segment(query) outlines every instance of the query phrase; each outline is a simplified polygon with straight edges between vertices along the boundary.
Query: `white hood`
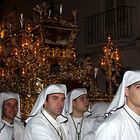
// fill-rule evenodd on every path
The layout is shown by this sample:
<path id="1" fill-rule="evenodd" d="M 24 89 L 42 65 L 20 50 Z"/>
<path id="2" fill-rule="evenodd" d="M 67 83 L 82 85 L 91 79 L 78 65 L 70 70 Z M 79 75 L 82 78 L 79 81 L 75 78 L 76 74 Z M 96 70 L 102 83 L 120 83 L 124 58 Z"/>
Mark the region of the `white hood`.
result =
<path id="1" fill-rule="evenodd" d="M 71 91 L 67 94 L 66 107 L 66 114 L 71 114 L 73 110 L 72 107 L 72 101 L 77 98 L 81 96 L 82 95 L 87 95 L 87 90 L 84 88 L 77 88 Z M 89 109 L 88 111 L 84 113 L 87 115 L 92 114 L 89 112 L 88 114 Z"/>
<path id="2" fill-rule="evenodd" d="M 119 87 L 115 96 L 108 109 L 107 110 L 106 114 L 109 114 L 114 112 L 115 110 L 116 112 L 116 109 L 121 107 L 125 104 L 126 100 L 125 93 L 125 88 L 139 81 L 140 81 L 140 71 L 129 71 L 125 72 L 125 73 L 123 77 L 123 79 Z"/>
<path id="3" fill-rule="evenodd" d="M 66 94 L 67 90 L 65 85 L 61 84 L 53 84 L 48 86 L 43 90 L 42 91 L 39 96 L 36 102 L 35 103 L 35 104 L 29 116 L 26 120 L 27 123 L 34 115 L 35 115 L 41 110 L 46 100 L 47 95 L 55 93 L 61 93 L 65 94 L 66 97 Z"/>
<path id="4" fill-rule="evenodd" d="M 11 92 L 2 92 L 4 93 L 0 93 L 0 122 L 2 119 L 2 112 L 3 102 L 9 99 L 16 99 L 18 102 L 18 111 L 16 116 L 18 116 L 14 118 L 17 120 L 21 120 L 20 106 L 20 99 L 18 94 Z"/>

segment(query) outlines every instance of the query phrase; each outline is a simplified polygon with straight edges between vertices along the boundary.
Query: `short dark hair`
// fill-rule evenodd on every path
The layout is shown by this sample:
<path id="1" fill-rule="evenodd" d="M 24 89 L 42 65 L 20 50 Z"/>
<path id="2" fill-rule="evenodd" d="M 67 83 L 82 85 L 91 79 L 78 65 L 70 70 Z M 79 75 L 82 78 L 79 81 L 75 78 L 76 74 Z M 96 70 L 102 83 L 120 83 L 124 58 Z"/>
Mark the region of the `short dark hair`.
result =
<path id="1" fill-rule="evenodd" d="M 139 82 L 140 82 L 140 81 L 138 81 L 128 86 L 127 88 L 132 88 L 130 87 L 134 85 Z"/>

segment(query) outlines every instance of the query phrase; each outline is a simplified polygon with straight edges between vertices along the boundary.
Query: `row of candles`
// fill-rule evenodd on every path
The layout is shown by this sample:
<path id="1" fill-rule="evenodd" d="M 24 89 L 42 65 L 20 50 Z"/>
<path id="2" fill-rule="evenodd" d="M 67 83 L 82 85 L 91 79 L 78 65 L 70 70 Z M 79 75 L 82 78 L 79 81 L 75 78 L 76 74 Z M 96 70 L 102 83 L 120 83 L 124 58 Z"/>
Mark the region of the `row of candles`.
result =
<path id="1" fill-rule="evenodd" d="M 120 59 L 120 54 L 119 49 L 114 47 L 113 44 L 111 36 L 109 35 L 107 39 L 107 43 L 105 45 L 104 43 L 103 50 L 104 56 L 102 57 L 100 61 L 100 66 L 101 64 L 102 68 L 107 67 L 110 65 L 113 65 L 115 63 L 119 63 Z"/>

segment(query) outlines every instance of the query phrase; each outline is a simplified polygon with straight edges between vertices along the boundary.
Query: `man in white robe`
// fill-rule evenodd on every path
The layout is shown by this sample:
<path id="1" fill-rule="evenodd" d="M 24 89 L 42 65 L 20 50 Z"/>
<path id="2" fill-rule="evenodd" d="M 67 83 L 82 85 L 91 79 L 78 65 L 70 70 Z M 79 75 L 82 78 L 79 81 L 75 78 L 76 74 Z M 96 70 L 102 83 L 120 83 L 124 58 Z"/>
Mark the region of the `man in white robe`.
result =
<path id="1" fill-rule="evenodd" d="M 91 116 L 92 117 L 94 118 L 96 122 L 96 126 L 98 127 L 105 119 L 105 117 L 106 119 L 105 114 L 110 104 L 109 102 L 99 102 L 95 103 L 93 106 L 92 104 L 90 108 Z"/>
<path id="2" fill-rule="evenodd" d="M 122 81 L 114 98 L 112 102 L 107 110 L 106 114 L 109 115 L 106 119 L 99 127 L 97 130 L 95 139 L 98 140 L 140 140 L 140 71 L 126 71 L 124 75 Z"/>
<path id="3" fill-rule="evenodd" d="M 24 124 L 21 119 L 20 110 L 20 102 L 19 95 L 11 92 L 7 92 L 5 93 L 0 93 L 0 140 L 23 140 L 24 130 Z"/>
<path id="4" fill-rule="evenodd" d="M 67 118 L 66 117 L 62 115 L 65 102 L 66 92 L 66 86 L 62 84 L 54 84 L 47 86 L 40 94 L 29 116 L 26 121 L 27 123 L 26 127 L 25 132 L 24 140 L 69 140 L 70 138 L 69 139 L 67 128 L 65 123 L 67 120 Z"/>
<path id="5" fill-rule="evenodd" d="M 72 140 L 93 140 L 94 134 L 94 126 L 95 128 L 94 121 L 96 121 L 92 118 L 90 116 L 91 113 L 88 111 L 89 107 L 89 101 L 86 89 L 84 88 L 77 88 L 68 93 L 67 97 L 66 108 L 66 112 L 68 119 L 67 125 L 68 127 L 69 132 L 72 138 Z"/>

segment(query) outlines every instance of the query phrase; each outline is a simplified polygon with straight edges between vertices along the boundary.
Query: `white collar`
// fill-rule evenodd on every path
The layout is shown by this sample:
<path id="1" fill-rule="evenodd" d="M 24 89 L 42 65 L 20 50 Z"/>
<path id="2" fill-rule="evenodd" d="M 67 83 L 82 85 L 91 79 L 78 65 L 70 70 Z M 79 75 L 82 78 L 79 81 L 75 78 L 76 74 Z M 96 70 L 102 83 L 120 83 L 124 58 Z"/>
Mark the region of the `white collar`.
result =
<path id="1" fill-rule="evenodd" d="M 42 112 L 45 116 L 45 118 L 46 116 L 48 120 L 54 125 L 58 126 L 58 128 L 60 124 L 66 122 L 68 120 L 67 117 L 66 117 L 62 115 L 60 115 L 55 119 L 43 108 L 42 107 Z"/>
<path id="2" fill-rule="evenodd" d="M 59 121 L 58 120 L 53 118 L 45 109 L 42 109 L 42 112 L 46 117 L 56 128 L 60 126 Z"/>
<path id="3" fill-rule="evenodd" d="M 133 111 L 126 105 L 124 107 L 131 116 L 138 122 L 140 122 L 140 116 Z"/>
<path id="4" fill-rule="evenodd" d="M 83 117 L 78 118 L 74 117 L 73 118 L 75 123 L 78 124 L 76 123 L 81 123 L 83 118 Z"/>
<path id="5" fill-rule="evenodd" d="M 11 124 L 8 122 L 2 119 L 1 121 L 8 126 L 13 127 L 14 127 L 14 122 Z"/>

